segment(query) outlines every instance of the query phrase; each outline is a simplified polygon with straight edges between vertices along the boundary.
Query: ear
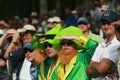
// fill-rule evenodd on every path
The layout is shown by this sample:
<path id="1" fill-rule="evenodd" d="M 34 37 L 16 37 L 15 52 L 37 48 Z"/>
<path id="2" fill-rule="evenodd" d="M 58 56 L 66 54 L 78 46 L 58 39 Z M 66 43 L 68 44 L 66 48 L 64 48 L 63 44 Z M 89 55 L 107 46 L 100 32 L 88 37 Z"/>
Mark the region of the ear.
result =
<path id="1" fill-rule="evenodd" d="M 87 24 L 88 28 L 90 28 L 90 24 Z"/>

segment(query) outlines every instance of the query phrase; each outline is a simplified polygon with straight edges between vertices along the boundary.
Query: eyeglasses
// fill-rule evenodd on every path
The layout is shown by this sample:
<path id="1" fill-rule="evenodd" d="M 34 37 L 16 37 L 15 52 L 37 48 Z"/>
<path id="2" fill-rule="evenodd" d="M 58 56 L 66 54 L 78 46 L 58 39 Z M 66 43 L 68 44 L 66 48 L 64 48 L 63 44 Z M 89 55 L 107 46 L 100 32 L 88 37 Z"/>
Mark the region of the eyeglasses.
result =
<path id="1" fill-rule="evenodd" d="M 76 44 L 71 40 L 65 40 L 65 39 L 61 41 L 61 45 L 64 46 L 62 45 L 74 46 Z"/>
<path id="2" fill-rule="evenodd" d="M 24 50 L 26 54 L 28 51 L 31 53 L 34 51 L 35 50 L 33 50 L 26 48 Z"/>
<path id="3" fill-rule="evenodd" d="M 48 47 L 52 48 L 52 44 L 51 44 L 47 42 L 44 43 L 44 48 L 46 49 Z"/>

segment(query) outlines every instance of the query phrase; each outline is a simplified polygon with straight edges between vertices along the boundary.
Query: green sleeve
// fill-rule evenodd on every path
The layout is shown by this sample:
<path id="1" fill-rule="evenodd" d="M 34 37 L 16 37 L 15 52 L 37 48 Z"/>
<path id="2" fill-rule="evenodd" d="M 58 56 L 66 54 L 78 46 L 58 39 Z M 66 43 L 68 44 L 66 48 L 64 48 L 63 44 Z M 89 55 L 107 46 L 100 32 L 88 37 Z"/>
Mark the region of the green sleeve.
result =
<path id="1" fill-rule="evenodd" d="M 85 48 L 83 50 L 79 51 L 78 50 L 79 60 L 80 58 L 79 62 L 80 60 L 85 66 L 86 64 L 86 69 L 88 66 L 89 62 L 90 62 L 93 55 L 98 44 L 97 42 L 91 39 L 89 39 L 86 44 Z"/>

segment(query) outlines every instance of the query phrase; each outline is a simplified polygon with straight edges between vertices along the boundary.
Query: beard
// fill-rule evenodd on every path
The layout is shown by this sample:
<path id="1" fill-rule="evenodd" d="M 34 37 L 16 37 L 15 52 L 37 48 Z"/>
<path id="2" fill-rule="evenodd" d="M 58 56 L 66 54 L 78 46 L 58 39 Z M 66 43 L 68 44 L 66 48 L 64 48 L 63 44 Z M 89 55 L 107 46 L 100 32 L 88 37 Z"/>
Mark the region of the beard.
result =
<path id="1" fill-rule="evenodd" d="M 73 57 L 77 54 L 77 50 L 73 49 L 72 50 L 68 52 L 63 50 L 62 50 L 58 53 L 58 57 L 61 63 L 64 64 L 68 64 Z"/>

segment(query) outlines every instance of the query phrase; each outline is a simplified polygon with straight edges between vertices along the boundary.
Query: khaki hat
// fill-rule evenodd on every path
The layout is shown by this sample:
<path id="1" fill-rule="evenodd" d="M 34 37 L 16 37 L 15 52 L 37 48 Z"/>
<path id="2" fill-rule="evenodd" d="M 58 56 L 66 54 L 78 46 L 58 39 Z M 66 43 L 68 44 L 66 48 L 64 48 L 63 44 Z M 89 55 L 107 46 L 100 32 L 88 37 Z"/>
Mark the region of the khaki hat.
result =
<path id="1" fill-rule="evenodd" d="M 55 16 L 54 18 L 53 16 L 53 22 L 59 22 L 57 23 L 61 22 L 61 21 L 60 17 Z"/>
<path id="2" fill-rule="evenodd" d="M 56 16 L 48 18 L 47 22 L 53 23 L 54 22 L 59 22 L 57 23 L 61 22 L 61 21 L 60 17 Z"/>
<path id="3" fill-rule="evenodd" d="M 38 15 L 37 12 L 33 12 L 32 11 L 31 16 L 37 16 Z"/>
<path id="4" fill-rule="evenodd" d="M 23 27 L 23 28 L 16 30 L 19 32 L 24 32 L 28 30 L 35 31 L 36 31 L 35 27 L 32 25 L 28 24 L 24 26 Z"/>

